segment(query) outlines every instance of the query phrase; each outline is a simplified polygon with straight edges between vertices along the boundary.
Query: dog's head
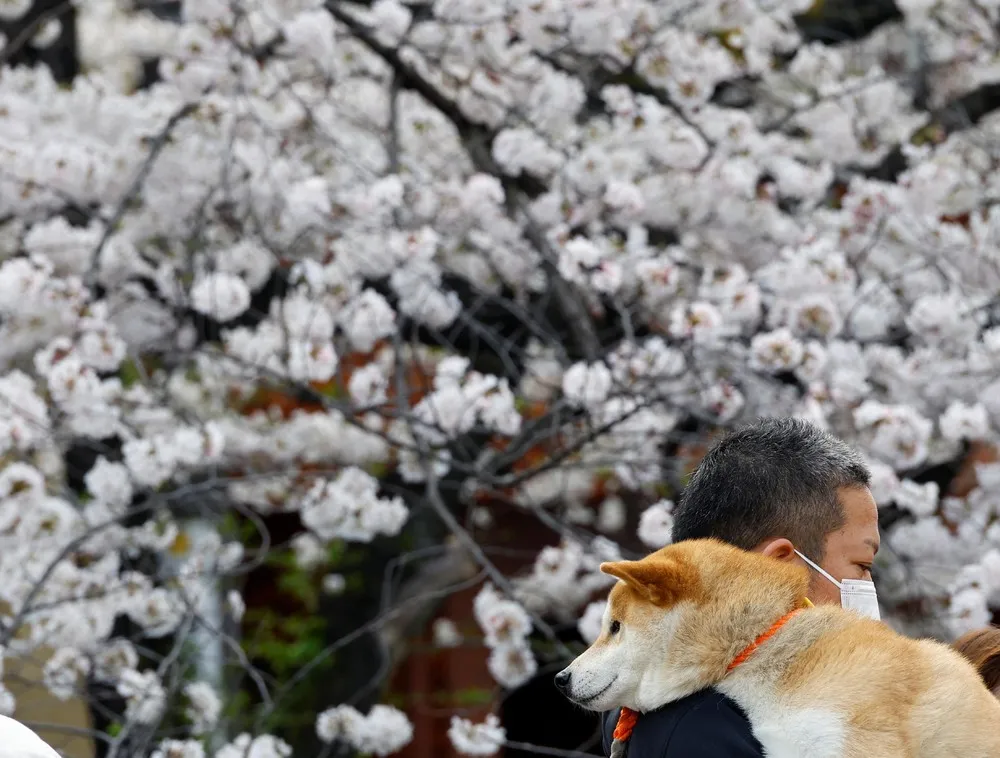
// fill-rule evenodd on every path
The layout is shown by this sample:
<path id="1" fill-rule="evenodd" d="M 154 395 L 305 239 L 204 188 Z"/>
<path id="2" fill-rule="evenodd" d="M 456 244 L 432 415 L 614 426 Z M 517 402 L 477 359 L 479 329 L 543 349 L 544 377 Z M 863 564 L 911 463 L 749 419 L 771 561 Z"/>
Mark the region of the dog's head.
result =
<path id="1" fill-rule="evenodd" d="M 590 710 L 603 711 L 624 706 L 644 713 L 716 683 L 724 676 L 729 662 L 775 620 L 796 605 L 805 595 L 809 579 L 807 569 L 734 548 L 715 540 L 692 540 L 670 545 L 638 561 L 623 561 L 601 564 L 601 570 L 619 580 L 611 590 L 598 639 L 556 677 L 556 685 L 568 698 Z"/>

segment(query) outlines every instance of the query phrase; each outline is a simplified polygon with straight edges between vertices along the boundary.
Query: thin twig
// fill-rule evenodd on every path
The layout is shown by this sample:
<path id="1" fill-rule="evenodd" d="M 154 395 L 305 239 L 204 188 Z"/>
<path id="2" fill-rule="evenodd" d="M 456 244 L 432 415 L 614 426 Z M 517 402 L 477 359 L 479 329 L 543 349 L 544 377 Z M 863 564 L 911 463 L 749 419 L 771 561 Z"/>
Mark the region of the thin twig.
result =
<path id="1" fill-rule="evenodd" d="M 95 284 L 100 267 L 100 256 L 106 244 L 124 217 L 131 202 L 141 192 L 143 184 L 148 177 L 160 153 L 168 142 L 173 131 L 180 122 L 197 110 L 198 103 L 186 103 L 173 114 L 158 134 L 150 140 L 150 150 L 145 160 L 138 170 L 129 187 L 120 199 L 112 215 L 107 221 L 101 237 L 93 252 L 89 269 L 84 278 L 85 285 L 92 289 Z"/>

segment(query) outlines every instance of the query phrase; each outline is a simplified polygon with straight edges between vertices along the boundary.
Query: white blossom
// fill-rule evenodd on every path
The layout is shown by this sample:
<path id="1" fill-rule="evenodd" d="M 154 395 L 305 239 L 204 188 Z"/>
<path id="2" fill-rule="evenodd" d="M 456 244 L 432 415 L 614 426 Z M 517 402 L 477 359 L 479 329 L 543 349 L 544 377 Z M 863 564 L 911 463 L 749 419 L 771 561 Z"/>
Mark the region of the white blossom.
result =
<path id="1" fill-rule="evenodd" d="M 534 676 L 538 669 L 538 664 L 529 646 L 525 642 L 514 645 L 494 647 L 488 658 L 487 665 L 489 672 L 498 683 L 509 689 L 514 689 L 522 685 Z"/>
<path id="2" fill-rule="evenodd" d="M 941 433 L 944 438 L 952 441 L 969 440 L 980 440 L 988 437 L 990 429 L 990 422 L 987 410 L 982 404 L 968 405 L 955 401 L 948 406 L 940 417 L 939 422 Z"/>
<path id="3" fill-rule="evenodd" d="M 331 573 L 323 577 L 322 584 L 324 592 L 331 595 L 337 595 L 342 593 L 346 587 L 346 578 L 341 574 Z"/>
<path id="4" fill-rule="evenodd" d="M 457 716 L 452 716 L 448 734 L 450 740 L 456 751 L 463 755 L 474 756 L 488 756 L 496 754 L 501 748 L 506 740 L 506 733 L 496 715 L 490 713 L 483 722 L 478 724 Z"/>
<path id="5" fill-rule="evenodd" d="M 365 717 L 352 706 L 343 705 L 321 712 L 316 719 L 316 733 L 323 742 L 330 743 L 336 740 L 343 740 L 354 746 L 364 738 L 366 723 Z"/>
<path id="6" fill-rule="evenodd" d="M 246 610 L 246 605 L 244 600 L 240 593 L 236 590 L 230 590 L 226 596 L 226 607 L 230 616 L 238 623 L 242 621 Z"/>
<path id="7" fill-rule="evenodd" d="M 131 642 L 122 638 L 116 638 L 96 653 L 94 664 L 94 675 L 98 680 L 107 681 L 117 681 L 124 671 L 135 669 L 139 660 L 137 651 Z"/>
<path id="8" fill-rule="evenodd" d="M 169 739 L 163 741 L 151 755 L 151 758 L 206 758 L 206 754 L 203 746 L 200 742 L 192 740 L 177 740 Z"/>
<path id="9" fill-rule="evenodd" d="M 619 497 L 609 497 L 603 501 L 600 507 L 597 519 L 597 525 L 600 530 L 604 532 L 616 532 L 620 530 L 625 526 L 627 514 L 624 502 Z"/>
<path id="10" fill-rule="evenodd" d="M 461 644 L 462 640 L 462 636 L 454 622 L 449 619 L 444 618 L 440 618 L 435 620 L 432 626 L 433 638 L 436 646 L 446 648 L 455 647 Z"/>
<path id="11" fill-rule="evenodd" d="M 575 405 L 586 406 L 594 406 L 608 397 L 612 387 L 612 373 L 604 363 L 587 364 L 577 363 L 570 367 L 563 376 L 562 389 L 567 399 Z"/>
<path id="12" fill-rule="evenodd" d="M 377 0 L 371 6 L 372 25 L 378 32 L 380 42 L 391 46 L 397 44 L 409 28 L 412 17 L 411 10 L 397 0 Z"/>
<path id="13" fill-rule="evenodd" d="M 0 686 L 0 714 L 9 717 L 13 717 L 16 709 L 16 699 L 13 693 L 5 686 Z"/>
<path id="14" fill-rule="evenodd" d="M 606 601 L 599 601 L 588 604 L 581 617 L 577 625 L 578 630 L 585 643 L 589 645 L 594 643 L 600 635 L 606 606 Z"/>
<path id="15" fill-rule="evenodd" d="M 662 500 L 646 508 L 641 515 L 638 528 L 638 535 L 641 541 L 649 547 L 657 549 L 670 543 L 673 526 L 673 519 L 672 515 L 673 505 L 672 501 Z"/>
<path id="16" fill-rule="evenodd" d="M 329 63 L 334 54 L 335 26 L 331 16 L 325 9 L 317 8 L 302 12 L 284 25 L 283 32 L 286 45 L 293 51 L 320 63 Z"/>
<path id="17" fill-rule="evenodd" d="M 185 714 L 192 724 L 192 729 L 195 734 L 203 734 L 207 732 L 216 724 L 222 711 L 222 702 L 213 687 L 206 682 L 199 681 L 187 684 L 184 688 L 184 694 L 188 702 Z"/>
<path id="18" fill-rule="evenodd" d="M 125 465 L 108 461 L 105 457 L 100 456 L 85 476 L 84 480 L 88 490 L 97 500 L 116 510 L 124 509 L 131 501 L 133 494 L 133 487 L 128 470 Z"/>
<path id="19" fill-rule="evenodd" d="M 477 596 L 476 617 L 485 634 L 485 644 L 492 648 L 517 644 L 531 631 L 531 620 L 521 605 L 514 601 L 500 599 L 488 594 L 489 590 L 484 590 Z"/>
<path id="20" fill-rule="evenodd" d="M 232 320 L 246 311 L 250 304 L 251 294 L 249 288 L 243 279 L 231 274 L 217 273 L 205 277 L 195 283 L 191 290 L 191 299 L 192 307 L 199 312 L 224 322 Z"/>
<path id="21" fill-rule="evenodd" d="M 6 21 L 16 21 L 26 14 L 31 8 L 32 4 L 32 0 L 3 0 L 0 4 L 0 18 Z"/>
<path id="22" fill-rule="evenodd" d="M 724 320 L 720 311 L 713 304 L 705 302 L 693 302 L 688 305 L 678 306 L 674 308 L 670 314 L 668 325 L 668 334 L 677 339 L 689 339 L 697 343 L 711 343 L 715 341 L 721 336 L 724 326 Z"/>
<path id="23" fill-rule="evenodd" d="M 372 350 L 378 340 L 390 335 L 396 329 L 396 315 L 384 296 L 371 289 L 366 289 L 346 305 L 339 317 L 341 324 L 352 344 L 357 349 L 366 352 Z"/>
<path id="24" fill-rule="evenodd" d="M 348 387 L 352 399 L 358 405 L 364 407 L 376 405 L 386 402 L 388 396 L 387 392 L 389 388 L 389 379 L 379 365 L 371 363 L 353 372 Z"/>
<path id="25" fill-rule="evenodd" d="M 303 533 L 292 539 L 292 545 L 297 565 L 304 570 L 309 570 L 320 565 L 327 560 L 327 551 L 325 545 L 313 535 L 308 533 Z"/>
<path id="26" fill-rule="evenodd" d="M 793 370 L 801 364 L 805 357 L 805 349 L 801 342 L 793 337 L 789 330 L 784 328 L 768 333 L 762 333 L 755 336 L 751 343 L 751 366 L 760 370 L 774 373 Z"/>
<path id="27" fill-rule="evenodd" d="M 398 533 L 408 518 L 409 512 L 400 497 L 382 498 L 378 497 L 378 481 L 356 467 L 349 467 L 332 480 L 317 480 L 300 505 L 303 523 L 320 539 L 329 540 L 336 538 L 366 542 L 372 540 L 376 534 L 393 535 Z"/>
<path id="28" fill-rule="evenodd" d="M 61 648 L 54 653 L 45 664 L 43 671 L 43 680 L 46 687 L 57 699 L 65 701 L 74 696 L 78 692 L 83 680 L 90 671 L 90 663 L 79 651 L 69 648 Z"/>
<path id="29" fill-rule="evenodd" d="M 215 753 L 214 758 L 291 758 L 292 754 L 291 746 L 278 738 L 270 735 L 259 735 L 255 737 L 244 733 L 220 749 Z"/>
<path id="30" fill-rule="evenodd" d="M 939 489 L 937 483 L 931 482 L 921 485 L 907 479 L 900 482 L 893 493 L 893 500 L 901 507 L 909 511 L 918 517 L 926 517 L 931 515 L 937 510 L 939 494 Z"/>
<path id="31" fill-rule="evenodd" d="M 126 716 L 142 724 L 153 724 L 159 719 L 166 704 L 166 694 L 161 682 L 155 671 L 140 672 L 132 669 L 122 671 L 117 688 L 118 693 L 126 699 L 127 707 Z"/>
<path id="32" fill-rule="evenodd" d="M 337 740 L 343 740 L 359 751 L 380 756 L 386 756 L 398 751 L 410 742 L 413 736 L 413 727 L 405 715 L 400 711 L 390 706 L 378 704 L 370 709 L 367 715 L 363 715 L 350 706 L 338 706 L 317 715 L 316 726 L 317 733 L 321 740 L 328 743 Z"/>

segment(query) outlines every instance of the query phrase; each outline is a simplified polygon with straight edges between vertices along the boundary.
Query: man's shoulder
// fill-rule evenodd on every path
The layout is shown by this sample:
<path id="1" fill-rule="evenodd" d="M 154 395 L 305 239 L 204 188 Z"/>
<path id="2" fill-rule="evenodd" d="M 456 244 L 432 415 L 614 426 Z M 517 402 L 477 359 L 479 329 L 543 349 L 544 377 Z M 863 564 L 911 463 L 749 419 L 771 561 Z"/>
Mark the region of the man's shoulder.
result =
<path id="1" fill-rule="evenodd" d="M 753 734 L 749 720 L 734 701 L 714 689 L 706 689 L 642 715 L 635 726 L 629 748 L 629 758 L 657 758 L 662 756 L 685 755 L 696 740 L 700 745 L 706 742 L 738 751 L 732 755 L 748 756 L 764 754 Z M 618 711 L 605 713 L 603 731 L 605 751 L 608 755 Z M 714 755 L 715 751 L 709 750 L 704 755 Z M 723 756 L 729 753 L 719 752 Z"/>
<path id="2" fill-rule="evenodd" d="M 709 688 L 672 702 L 656 710 L 642 714 L 636 726 L 637 731 L 642 725 L 642 733 L 654 729 L 661 729 L 681 721 L 720 720 L 746 724 L 747 732 L 751 729 L 747 717 L 735 702 L 717 690 Z M 616 710 L 604 714 L 604 731 L 609 742 L 620 712 Z"/>
<path id="3" fill-rule="evenodd" d="M 727 718 L 734 717 L 749 724 L 746 716 L 737 704 L 730 698 L 713 688 L 709 688 L 698 692 L 644 715 L 644 717 L 652 717 L 650 721 L 662 719 L 666 720 L 692 717 L 704 717 L 711 718 L 715 715 L 720 715 Z"/>

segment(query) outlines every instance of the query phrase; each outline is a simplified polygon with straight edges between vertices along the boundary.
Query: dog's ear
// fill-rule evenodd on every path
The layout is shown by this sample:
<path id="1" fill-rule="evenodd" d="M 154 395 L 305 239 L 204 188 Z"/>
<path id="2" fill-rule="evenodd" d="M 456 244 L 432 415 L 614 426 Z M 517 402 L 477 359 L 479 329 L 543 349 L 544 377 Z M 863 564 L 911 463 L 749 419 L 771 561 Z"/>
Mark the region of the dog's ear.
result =
<path id="1" fill-rule="evenodd" d="M 653 604 L 662 606 L 674 604 L 689 583 L 687 573 L 676 560 L 658 558 L 647 558 L 637 561 L 619 561 L 602 563 L 599 568 L 603 573 L 613 576 L 627 584 Z"/>

